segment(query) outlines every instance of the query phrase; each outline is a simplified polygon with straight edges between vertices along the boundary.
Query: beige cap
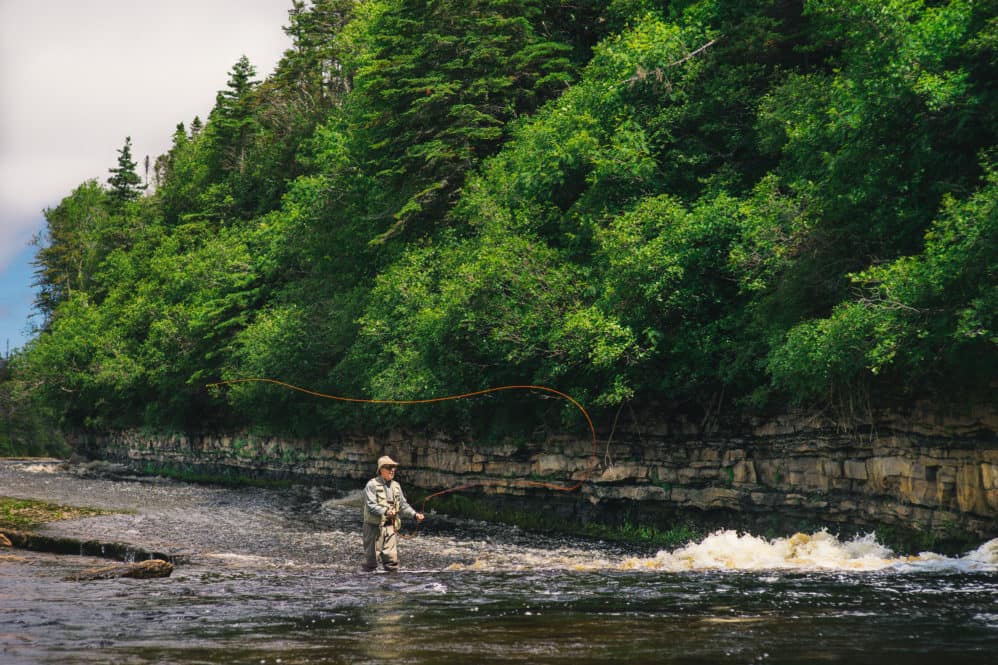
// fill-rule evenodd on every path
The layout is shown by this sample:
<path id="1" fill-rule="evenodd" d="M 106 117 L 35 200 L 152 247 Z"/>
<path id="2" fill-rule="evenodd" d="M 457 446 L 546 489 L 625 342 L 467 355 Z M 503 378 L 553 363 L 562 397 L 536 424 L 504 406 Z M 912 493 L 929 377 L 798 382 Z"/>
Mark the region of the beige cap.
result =
<path id="1" fill-rule="evenodd" d="M 398 463 L 388 456 L 383 456 L 378 459 L 378 470 L 386 466 L 398 466 Z"/>

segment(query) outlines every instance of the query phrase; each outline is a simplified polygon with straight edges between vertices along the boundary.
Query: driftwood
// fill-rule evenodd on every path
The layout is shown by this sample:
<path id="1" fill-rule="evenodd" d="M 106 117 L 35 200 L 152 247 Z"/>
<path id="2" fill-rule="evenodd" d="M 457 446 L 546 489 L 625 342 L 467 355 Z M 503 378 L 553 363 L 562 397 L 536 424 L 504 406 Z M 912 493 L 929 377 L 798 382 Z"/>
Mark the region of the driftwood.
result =
<path id="1" fill-rule="evenodd" d="M 0 532 L 0 547 L 11 547 L 13 546 L 11 542 L 7 537 L 7 536 Z"/>
<path id="2" fill-rule="evenodd" d="M 160 559 L 152 559 L 136 563 L 119 564 L 103 567 L 87 569 L 66 577 L 65 580 L 74 581 L 84 581 L 120 578 L 124 577 L 142 579 L 158 578 L 170 576 L 174 568 L 173 564 Z"/>

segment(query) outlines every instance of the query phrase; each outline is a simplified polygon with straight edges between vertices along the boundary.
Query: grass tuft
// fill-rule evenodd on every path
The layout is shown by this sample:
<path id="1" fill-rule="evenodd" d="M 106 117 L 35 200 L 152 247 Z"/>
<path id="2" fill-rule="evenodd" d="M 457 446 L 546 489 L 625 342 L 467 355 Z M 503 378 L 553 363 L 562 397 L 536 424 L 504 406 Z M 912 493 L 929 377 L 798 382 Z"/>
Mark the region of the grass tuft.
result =
<path id="1" fill-rule="evenodd" d="M 0 528 L 23 530 L 33 529 L 46 522 L 81 518 L 113 513 L 113 511 L 87 507 L 70 506 L 32 500 L 6 497 L 0 497 Z"/>

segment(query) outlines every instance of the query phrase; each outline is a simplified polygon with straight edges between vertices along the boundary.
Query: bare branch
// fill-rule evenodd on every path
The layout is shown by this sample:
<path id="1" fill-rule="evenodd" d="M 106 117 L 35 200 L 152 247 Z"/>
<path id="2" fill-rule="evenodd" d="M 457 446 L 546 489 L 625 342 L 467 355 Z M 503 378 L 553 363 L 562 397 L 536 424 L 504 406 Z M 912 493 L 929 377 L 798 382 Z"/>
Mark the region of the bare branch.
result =
<path id="1" fill-rule="evenodd" d="M 695 57 L 717 42 L 721 38 L 719 37 L 708 42 L 686 56 L 678 60 L 667 65 L 667 67 L 672 67 L 677 66 Z"/>

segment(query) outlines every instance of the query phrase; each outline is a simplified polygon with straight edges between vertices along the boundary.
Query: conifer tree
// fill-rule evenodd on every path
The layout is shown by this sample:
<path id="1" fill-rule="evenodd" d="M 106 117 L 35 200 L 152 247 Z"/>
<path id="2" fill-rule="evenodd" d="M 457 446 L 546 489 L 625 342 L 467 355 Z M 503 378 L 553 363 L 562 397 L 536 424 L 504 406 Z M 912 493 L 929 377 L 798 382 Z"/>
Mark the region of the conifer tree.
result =
<path id="1" fill-rule="evenodd" d="M 361 137 L 370 148 L 374 172 L 391 179 L 390 188 L 407 196 L 392 213 L 397 222 L 381 237 L 386 238 L 403 230 L 412 219 L 440 217 L 451 203 L 466 174 L 479 160 L 497 151 L 506 135 L 506 124 L 519 114 L 529 112 L 545 98 L 564 88 L 571 79 L 570 46 L 543 37 L 531 22 L 540 15 L 536 0 L 476 0 L 466 3 L 452 0 L 430 3 L 401 0 L 374 23 L 370 40 L 373 56 L 357 74 L 356 91 L 362 101 Z"/>
<path id="2" fill-rule="evenodd" d="M 293 48 L 287 51 L 277 69 L 275 76 L 286 89 L 294 90 L 300 98 L 299 102 L 309 106 L 312 112 L 324 109 L 350 91 L 352 83 L 349 73 L 344 69 L 342 47 L 340 43 L 342 29 L 353 14 L 356 5 L 355 0 L 314 0 L 310 3 L 300 0 L 293 0 L 289 15 L 289 24 L 284 31 L 293 40 Z"/>
<path id="3" fill-rule="evenodd" d="M 141 179 L 135 170 L 137 165 L 131 155 L 131 136 L 127 137 L 123 146 L 119 151 L 118 164 L 116 168 L 108 169 L 111 174 L 107 181 L 111 187 L 110 196 L 112 203 L 119 207 L 128 202 L 136 200 L 145 188 L 141 183 Z"/>
<path id="4" fill-rule="evenodd" d="M 246 154 L 257 124 L 252 112 L 250 94 L 258 82 L 254 78 L 256 71 L 247 57 L 243 54 L 230 71 L 226 89 L 217 93 L 215 106 L 209 119 L 211 134 L 210 140 L 215 158 L 214 168 L 216 177 L 221 175 L 217 170 L 242 172 L 245 168 Z"/>
<path id="5" fill-rule="evenodd" d="M 159 156 L 156 160 L 154 170 L 154 175 L 158 188 L 171 176 L 177 153 L 185 147 L 189 141 L 186 128 L 183 122 L 177 124 L 174 132 L 171 149 L 166 153 Z"/>

